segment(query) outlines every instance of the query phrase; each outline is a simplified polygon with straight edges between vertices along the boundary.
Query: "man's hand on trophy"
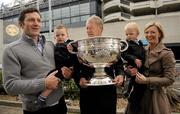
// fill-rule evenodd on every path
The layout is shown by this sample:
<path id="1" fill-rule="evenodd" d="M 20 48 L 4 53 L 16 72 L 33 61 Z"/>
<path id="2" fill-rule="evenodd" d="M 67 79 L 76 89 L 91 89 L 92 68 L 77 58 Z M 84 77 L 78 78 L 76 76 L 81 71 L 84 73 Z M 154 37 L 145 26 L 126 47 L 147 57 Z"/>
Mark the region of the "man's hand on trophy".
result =
<path id="1" fill-rule="evenodd" d="M 87 84 L 90 82 L 84 78 L 81 78 L 79 83 L 82 88 L 87 88 Z"/>
<path id="2" fill-rule="evenodd" d="M 69 52 L 72 52 L 73 50 L 73 48 L 71 44 L 67 44 L 67 48 Z"/>
<path id="3" fill-rule="evenodd" d="M 118 61 L 118 59 L 116 59 L 107 64 L 110 66 L 113 64 L 117 63 Z"/>
<path id="4" fill-rule="evenodd" d="M 67 47 L 68 51 L 73 54 L 77 54 L 78 48 L 77 50 L 78 47 L 77 42 L 73 41 L 69 43 L 68 42 Z"/>
<path id="5" fill-rule="evenodd" d="M 118 75 L 118 77 L 117 75 L 113 81 L 115 84 L 115 85 L 119 87 L 122 86 L 124 80 L 124 76 L 120 75 Z"/>

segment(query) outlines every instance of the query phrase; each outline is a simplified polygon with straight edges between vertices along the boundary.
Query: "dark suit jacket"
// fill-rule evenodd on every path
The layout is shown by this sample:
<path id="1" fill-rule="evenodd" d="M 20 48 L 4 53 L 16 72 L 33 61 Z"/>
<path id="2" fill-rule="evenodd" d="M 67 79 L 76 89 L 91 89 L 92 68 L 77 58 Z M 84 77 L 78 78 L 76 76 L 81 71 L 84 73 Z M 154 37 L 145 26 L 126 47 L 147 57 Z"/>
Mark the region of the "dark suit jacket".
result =
<path id="1" fill-rule="evenodd" d="M 117 97 L 116 86 L 114 85 L 107 85 L 105 86 L 89 86 L 86 88 L 80 88 L 80 104 L 81 114 L 116 114 L 116 105 Z M 121 59 L 119 59 L 119 61 L 115 64 L 105 68 L 105 72 L 110 76 L 113 78 L 118 75 L 124 75 L 123 67 L 123 63 Z M 85 78 L 88 80 L 92 77 L 94 72 L 95 72 L 95 69 L 81 64 L 80 72 L 80 76 Z"/>
<path id="2" fill-rule="evenodd" d="M 129 46 L 127 50 L 124 52 L 122 54 L 123 59 L 127 61 L 128 63 L 128 65 L 130 65 L 134 67 L 137 67 L 135 63 L 135 59 L 140 59 L 142 62 L 143 66 L 139 69 L 138 68 L 139 72 L 142 72 L 143 70 L 145 59 L 145 50 L 141 41 L 139 39 L 139 41 L 137 44 L 136 42 L 131 40 L 127 40 Z"/>

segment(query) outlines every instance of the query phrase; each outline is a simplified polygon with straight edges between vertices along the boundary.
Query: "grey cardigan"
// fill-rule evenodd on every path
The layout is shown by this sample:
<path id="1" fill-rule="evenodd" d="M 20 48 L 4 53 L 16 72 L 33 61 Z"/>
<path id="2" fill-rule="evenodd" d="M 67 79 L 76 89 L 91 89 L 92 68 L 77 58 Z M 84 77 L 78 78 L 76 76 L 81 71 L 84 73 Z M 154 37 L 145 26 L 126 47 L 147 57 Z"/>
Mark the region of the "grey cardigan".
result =
<path id="1" fill-rule="evenodd" d="M 54 45 L 52 42 L 43 40 L 44 41 L 44 45 L 43 52 L 41 53 L 31 38 L 29 38 L 22 34 L 22 38 L 10 44 L 8 44 L 3 53 L 3 76 L 4 86 L 6 90 L 9 94 L 16 95 L 20 95 L 23 104 L 22 105 L 24 110 L 32 111 L 36 111 L 39 108 L 37 104 L 37 98 L 41 92 L 45 90 L 45 78 L 50 71 L 55 68 L 54 55 Z M 63 94 L 63 89 L 61 83 L 58 88 L 58 89 L 54 90 L 47 98 L 46 102 L 47 106 L 54 105 L 52 104 L 57 103 L 62 96 Z"/>

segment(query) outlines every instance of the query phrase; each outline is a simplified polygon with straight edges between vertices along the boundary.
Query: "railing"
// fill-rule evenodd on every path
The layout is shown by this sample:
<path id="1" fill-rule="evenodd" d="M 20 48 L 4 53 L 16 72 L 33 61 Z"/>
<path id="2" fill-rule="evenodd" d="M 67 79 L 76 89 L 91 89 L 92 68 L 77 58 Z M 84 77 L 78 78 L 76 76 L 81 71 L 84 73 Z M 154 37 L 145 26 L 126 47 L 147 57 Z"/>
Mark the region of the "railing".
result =
<path id="1" fill-rule="evenodd" d="M 109 22 L 107 21 L 115 20 L 119 19 L 121 14 L 119 13 L 121 12 L 115 12 L 117 13 L 112 13 L 108 15 L 107 14 L 104 18 L 104 22 Z"/>
<path id="2" fill-rule="evenodd" d="M 122 12 L 121 15 L 121 16 L 126 18 L 129 19 L 131 18 L 131 15 L 127 13 Z"/>
<path id="3" fill-rule="evenodd" d="M 120 3 L 130 6 L 130 2 L 126 0 L 120 0 Z"/>
<path id="4" fill-rule="evenodd" d="M 120 0 L 113 0 L 111 1 L 110 1 L 104 4 L 104 10 L 108 9 L 109 8 L 114 6 L 118 6 L 120 2 L 118 1 Z"/>

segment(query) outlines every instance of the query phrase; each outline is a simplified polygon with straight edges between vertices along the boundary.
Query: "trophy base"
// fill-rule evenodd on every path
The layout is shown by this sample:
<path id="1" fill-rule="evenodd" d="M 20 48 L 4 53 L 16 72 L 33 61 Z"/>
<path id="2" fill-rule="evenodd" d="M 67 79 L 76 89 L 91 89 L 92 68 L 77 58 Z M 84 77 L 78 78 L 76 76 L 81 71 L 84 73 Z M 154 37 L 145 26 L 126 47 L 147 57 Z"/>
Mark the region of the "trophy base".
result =
<path id="1" fill-rule="evenodd" d="M 114 85 L 115 84 L 110 77 L 103 77 L 99 78 L 95 77 L 96 78 L 91 78 L 89 84 L 88 82 L 87 86 L 99 86 L 110 85 Z"/>

